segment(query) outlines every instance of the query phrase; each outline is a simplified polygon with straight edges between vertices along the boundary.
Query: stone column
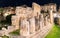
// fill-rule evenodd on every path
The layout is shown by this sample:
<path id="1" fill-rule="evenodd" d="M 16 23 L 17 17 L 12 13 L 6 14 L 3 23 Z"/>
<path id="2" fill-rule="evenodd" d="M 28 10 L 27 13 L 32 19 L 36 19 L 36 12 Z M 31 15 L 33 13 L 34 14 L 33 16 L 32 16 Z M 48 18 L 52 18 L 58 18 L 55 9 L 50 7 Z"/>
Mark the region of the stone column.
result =
<path id="1" fill-rule="evenodd" d="M 35 26 L 36 29 L 34 30 L 38 31 L 40 29 L 40 25 L 39 22 L 40 24 L 39 17 L 40 16 L 35 16 L 35 24 L 36 28 Z"/>
<path id="2" fill-rule="evenodd" d="M 41 14 L 40 23 L 40 29 L 42 29 L 44 25 L 44 21 L 43 14 Z"/>
<path id="3" fill-rule="evenodd" d="M 33 17 L 34 18 L 30 18 L 29 22 L 30 20 L 30 33 L 35 33 L 35 18 Z"/>
<path id="4" fill-rule="evenodd" d="M 53 10 L 49 10 L 50 16 L 50 21 L 53 25 L 54 20 L 53 19 Z"/>
<path id="5" fill-rule="evenodd" d="M 20 32 L 20 35 L 23 36 L 28 36 L 29 34 L 29 21 L 28 23 L 27 19 L 23 19 L 25 20 L 21 20 Z"/>
<path id="6" fill-rule="evenodd" d="M 54 22 L 53 18 L 53 14 L 51 9 L 50 14 L 50 20 L 53 25 L 53 20 Z"/>
<path id="7" fill-rule="evenodd" d="M 44 27 L 44 18 L 42 13 L 41 19 L 42 23 L 42 27 Z"/>

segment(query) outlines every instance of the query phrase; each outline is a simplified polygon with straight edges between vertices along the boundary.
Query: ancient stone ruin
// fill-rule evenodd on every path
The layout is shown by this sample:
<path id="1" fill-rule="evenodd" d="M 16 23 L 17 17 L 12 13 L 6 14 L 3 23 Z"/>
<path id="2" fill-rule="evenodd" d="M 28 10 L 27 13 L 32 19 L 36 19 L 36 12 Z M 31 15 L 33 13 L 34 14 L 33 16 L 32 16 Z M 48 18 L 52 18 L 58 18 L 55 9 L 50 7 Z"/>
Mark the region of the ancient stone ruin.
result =
<path id="1" fill-rule="evenodd" d="M 33 3 L 32 5 L 32 9 L 31 7 L 20 6 L 16 7 L 16 12 L 15 10 L 16 15 L 14 16 L 12 16 L 12 26 L 16 27 L 14 28 L 16 29 L 20 29 L 20 36 L 27 38 L 43 38 L 48 32 L 52 27 L 54 23 L 53 22 L 53 8 L 52 4 L 49 10 L 48 9 L 49 13 L 45 15 L 42 13 L 41 12 L 41 6 L 35 3 Z"/>
<path id="2" fill-rule="evenodd" d="M 0 30 L 0 36 L 4 36 L 5 35 L 9 36 L 10 38 L 13 38 L 14 37 L 9 35 L 10 32 L 14 31 L 14 30 L 20 29 L 20 34 L 19 37 L 16 38 L 44 38 L 48 33 L 51 29 L 53 27 L 53 24 L 54 24 L 54 19 L 53 19 L 53 11 L 56 11 L 56 10 L 55 8 L 54 5 L 49 5 L 44 7 L 44 6 L 41 6 L 35 3 L 32 4 L 32 7 L 27 7 L 27 6 L 18 6 L 16 7 L 16 10 L 10 13 L 10 12 L 8 12 L 10 15 L 11 13 L 14 14 L 13 12 L 15 12 L 17 14 L 12 16 L 11 21 L 12 23 L 11 26 L 8 26 L 8 29 L 3 28 L 2 30 Z M 46 11 L 48 10 L 48 13 L 46 13 Z M 42 10 L 44 10 L 43 12 Z M 45 9 L 46 8 L 46 9 Z M 44 12 L 45 11 L 45 12 Z"/>

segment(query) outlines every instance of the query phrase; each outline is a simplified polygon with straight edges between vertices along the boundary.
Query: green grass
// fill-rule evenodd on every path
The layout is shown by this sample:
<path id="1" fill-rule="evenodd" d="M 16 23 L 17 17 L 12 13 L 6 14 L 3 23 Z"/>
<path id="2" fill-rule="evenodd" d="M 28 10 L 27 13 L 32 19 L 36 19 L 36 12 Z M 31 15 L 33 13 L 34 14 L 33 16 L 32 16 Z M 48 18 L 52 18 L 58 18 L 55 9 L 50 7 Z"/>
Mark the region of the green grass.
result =
<path id="1" fill-rule="evenodd" d="M 45 38 L 60 38 L 60 29 L 59 25 L 56 25 L 56 23 L 52 29 Z"/>
<path id="2" fill-rule="evenodd" d="M 19 29 L 12 32 L 11 32 L 8 34 L 15 35 L 20 35 L 20 30 Z"/>

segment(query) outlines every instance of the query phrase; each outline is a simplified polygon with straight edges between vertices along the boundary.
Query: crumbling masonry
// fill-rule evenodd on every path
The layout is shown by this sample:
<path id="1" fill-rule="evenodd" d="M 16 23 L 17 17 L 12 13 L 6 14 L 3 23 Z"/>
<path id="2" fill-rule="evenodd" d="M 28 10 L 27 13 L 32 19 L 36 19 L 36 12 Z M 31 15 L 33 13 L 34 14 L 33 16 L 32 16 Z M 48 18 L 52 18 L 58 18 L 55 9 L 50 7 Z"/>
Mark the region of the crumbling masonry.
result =
<path id="1" fill-rule="evenodd" d="M 41 9 L 40 5 L 39 5 L 35 3 L 33 3 L 32 5 L 32 9 L 31 7 L 26 7 L 22 6 L 24 7 L 20 6 L 16 7 L 16 12 L 15 10 L 16 15 L 14 16 L 12 16 L 12 26 L 16 27 L 14 28 L 16 29 L 20 29 L 20 36 L 28 38 L 44 38 L 44 37 L 52 27 L 54 23 L 53 22 L 53 9 L 52 5 L 48 11 L 49 11 L 49 14 L 48 14 L 44 16 L 42 12 L 41 14 Z"/>

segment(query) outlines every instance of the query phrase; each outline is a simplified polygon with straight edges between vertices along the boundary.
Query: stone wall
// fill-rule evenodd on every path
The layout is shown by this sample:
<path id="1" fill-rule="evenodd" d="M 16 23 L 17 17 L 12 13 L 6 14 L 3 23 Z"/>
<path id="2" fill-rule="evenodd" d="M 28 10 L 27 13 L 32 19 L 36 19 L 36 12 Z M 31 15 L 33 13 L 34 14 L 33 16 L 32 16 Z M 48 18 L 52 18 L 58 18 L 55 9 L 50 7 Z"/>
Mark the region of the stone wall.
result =
<path id="1" fill-rule="evenodd" d="M 6 34 L 8 35 L 8 33 L 13 31 L 17 29 L 20 29 L 20 36 L 17 36 L 17 38 L 44 38 L 45 36 L 51 29 L 53 27 L 53 12 L 52 12 L 53 10 L 52 9 L 54 8 L 51 6 L 51 8 L 49 9 L 49 15 L 48 14 L 45 17 L 43 13 L 41 13 L 41 7 L 40 7 L 41 6 L 35 3 L 32 4 L 32 8 L 29 7 L 22 7 L 22 6 L 21 7 L 16 7 L 16 11 L 15 12 L 16 12 L 16 15 L 15 16 L 12 16 L 11 21 L 12 21 L 12 26 L 8 26 L 8 29 L 6 30 L 6 29 L 0 31 L 2 33 L 3 31 L 4 35 L 6 35 Z M 9 36 L 10 38 L 13 38 L 13 37 L 16 38 L 15 36 Z M 44 12 L 45 13 L 45 12 Z M 48 17 L 49 16 L 49 17 Z"/>
<path id="2" fill-rule="evenodd" d="M 16 7 L 16 16 L 15 17 L 17 18 L 17 20 L 16 19 L 11 21 L 15 21 L 16 20 L 16 23 L 15 22 L 12 22 L 12 24 L 15 23 L 15 26 L 19 26 L 20 28 L 19 28 L 20 29 L 20 36 L 25 37 L 25 38 L 37 38 L 38 37 L 38 38 L 44 38 L 45 35 L 47 34 L 52 27 L 53 26 L 53 6 L 50 7 L 50 9 L 48 11 L 49 11 L 49 15 L 47 14 L 44 16 L 44 14 L 41 13 L 41 8 L 40 5 L 39 5 L 35 3 L 32 4 L 32 8 L 30 10 L 28 8 L 30 8 L 28 7 L 28 8 L 27 7 Z M 29 12 L 27 12 L 28 10 Z M 18 20 L 19 18 L 20 20 Z M 13 18 L 15 18 L 13 17 Z M 50 19 L 48 20 L 48 19 Z M 31 10 L 32 10 L 32 11 Z M 31 11 L 31 12 L 30 11 Z M 30 15 L 31 14 L 31 15 Z M 18 18 L 17 18 L 18 17 Z M 17 20 L 18 20 L 18 21 Z M 18 22 L 19 21 L 19 22 Z"/>

